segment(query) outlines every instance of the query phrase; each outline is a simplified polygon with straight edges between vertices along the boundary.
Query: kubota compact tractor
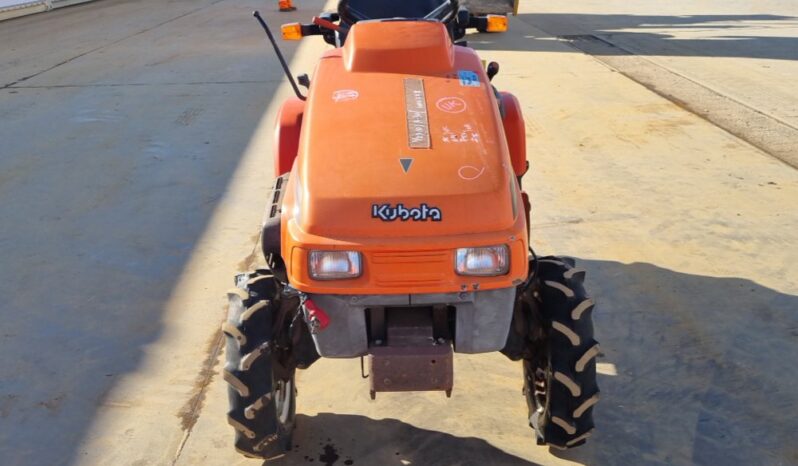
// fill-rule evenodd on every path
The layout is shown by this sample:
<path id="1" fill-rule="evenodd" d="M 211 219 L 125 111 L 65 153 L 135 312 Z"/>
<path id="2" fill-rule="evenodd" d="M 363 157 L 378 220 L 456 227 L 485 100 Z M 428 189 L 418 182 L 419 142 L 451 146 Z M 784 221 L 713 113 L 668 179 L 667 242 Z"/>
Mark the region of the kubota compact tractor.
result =
<path id="1" fill-rule="evenodd" d="M 295 412 L 294 371 L 307 368 L 319 358 L 367 358 L 371 392 L 438 390 L 450 394 L 453 387 L 453 353 L 499 352 L 522 362 L 529 421 L 539 443 L 567 449 L 582 444 L 593 430 L 592 409 L 598 398 L 594 361 L 599 351 L 590 317 L 593 306 L 582 285 L 585 273 L 568 258 L 536 257 L 529 246 L 529 201 L 519 182 L 527 169 L 524 125 L 518 100 L 509 93 L 495 91 L 490 81 L 499 69 L 494 62 L 485 68 L 475 51 L 461 42 L 467 28 L 484 25 L 492 18 L 472 16 L 453 0 L 394 1 L 342 0 L 337 11 L 314 18 L 313 23 L 283 26 L 284 36 L 320 35 L 337 47 L 323 54 L 311 79 L 302 75 L 298 81 L 309 89 L 304 97 L 289 72 L 288 76 L 298 96 L 283 103 L 277 121 L 274 159 L 276 180 L 268 203 L 262 234 L 262 248 L 269 268 L 239 275 L 229 297 L 229 316 L 222 329 L 227 339 L 224 378 L 229 384 L 229 423 L 236 429 L 235 446 L 244 455 L 267 458 L 281 448 L 290 448 Z M 256 12 L 273 43 L 271 32 Z M 288 68 L 274 43 L 283 68 Z"/>

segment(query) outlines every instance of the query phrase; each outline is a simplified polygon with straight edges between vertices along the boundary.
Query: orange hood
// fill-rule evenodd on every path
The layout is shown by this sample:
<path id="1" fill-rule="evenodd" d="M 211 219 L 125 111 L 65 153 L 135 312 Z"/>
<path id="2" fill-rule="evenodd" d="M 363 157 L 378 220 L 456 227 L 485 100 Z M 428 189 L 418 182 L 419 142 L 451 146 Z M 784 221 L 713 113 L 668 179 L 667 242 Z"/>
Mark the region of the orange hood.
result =
<path id="1" fill-rule="evenodd" d="M 312 236 L 351 241 L 366 237 L 420 237 L 505 231 L 512 228 L 519 212 L 518 195 L 494 94 L 477 54 L 469 48 L 453 46 L 443 25 L 430 22 L 379 22 L 356 24 L 349 33 L 345 47 L 325 53 L 317 67 L 307 102 L 291 198 L 299 202 L 295 225 Z"/>

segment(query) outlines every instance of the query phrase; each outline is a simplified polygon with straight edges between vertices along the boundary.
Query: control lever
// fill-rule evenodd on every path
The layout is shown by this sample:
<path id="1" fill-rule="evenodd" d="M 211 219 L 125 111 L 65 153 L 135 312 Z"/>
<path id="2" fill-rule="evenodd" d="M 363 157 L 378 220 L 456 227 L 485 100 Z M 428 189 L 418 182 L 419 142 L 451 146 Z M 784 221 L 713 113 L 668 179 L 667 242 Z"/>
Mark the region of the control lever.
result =
<path id="1" fill-rule="evenodd" d="M 492 80 L 494 76 L 498 75 L 499 69 L 499 64 L 496 62 L 490 62 L 487 66 L 487 70 L 486 70 L 489 80 Z"/>

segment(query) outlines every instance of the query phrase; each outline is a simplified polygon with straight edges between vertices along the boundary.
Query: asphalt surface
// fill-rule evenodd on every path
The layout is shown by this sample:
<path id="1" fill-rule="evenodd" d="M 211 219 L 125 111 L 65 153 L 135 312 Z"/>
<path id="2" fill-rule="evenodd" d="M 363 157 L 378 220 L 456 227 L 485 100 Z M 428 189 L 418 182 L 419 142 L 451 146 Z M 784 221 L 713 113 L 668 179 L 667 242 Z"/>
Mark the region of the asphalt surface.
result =
<path id="1" fill-rule="evenodd" d="M 587 286 L 599 303 L 594 318 L 603 353 L 598 362 L 603 399 L 596 409 L 597 433 L 585 447 L 563 453 L 536 446 L 526 424 L 520 367 L 498 354 L 456 357 L 453 398 L 436 393 L 386 394 L 371 402 L 356 360 L 322 360 L 299 376 L 299 414 L 294 451 L 268 464 L 441 464 L 797 464 L 798 330 L 798 172 L 771 151 L 700 113 L 705 94 L 683 91 L 684 80 L 645 82 L 628 64 L 577 46 L 572 36 L 595 36 L 635 56 L 790 127 L 795 127 L 796 8 L 786 1 L 746 2 L 576 2 L 561 5 L 526 2 L 506 35 L 471 35 L 469 43 L 503 67 L 493 83 L 516 94 L 524 105 L 531 170 L 524 183 L 533 200 L 533 243 L 538 253 L 573 256 L 588 272 Z M 270 183 L 272 123 L 277 104 L 290 93 L 250 11 L 274 5 L 244 0 L 198 1 L 104 0 L 0 23 L 0 289 L 0 458 L 3 465 L 110 464 L 135 465 L 260 464 L 240 456 L 231 448 L 232 430 L 225 422 L 226 398 L 220 371 L 219 327 L 234 273 L 254 266 L 258 227 Z M 309 72 L 325 45 L 313 39 L 283 45 L 295 73 Z M 301 1 L 299 13 L 266 15 L 271 24 L 305 19 L 321 9 L 322 1 Z M 787 132 L 764 138 L 783 147 L 795 144 Z"/>

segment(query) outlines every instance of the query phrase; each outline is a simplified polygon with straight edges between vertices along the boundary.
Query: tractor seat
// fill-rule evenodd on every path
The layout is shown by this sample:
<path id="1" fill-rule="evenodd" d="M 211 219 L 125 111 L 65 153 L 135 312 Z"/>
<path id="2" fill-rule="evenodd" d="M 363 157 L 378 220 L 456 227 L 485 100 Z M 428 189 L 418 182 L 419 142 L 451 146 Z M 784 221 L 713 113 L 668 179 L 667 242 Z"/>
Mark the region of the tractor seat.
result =
<path id="1" fill-rule="evenodd" d="M 398 18 L 443 20 L 450 15 L 451 8 L 442 8 L 442 11 L 430 18 L 427 17 L 438 8 L 450 2 L 446 0 L 341 0 L 337 8 L 342 22 L 350 25 L 360 21 Z"/>

